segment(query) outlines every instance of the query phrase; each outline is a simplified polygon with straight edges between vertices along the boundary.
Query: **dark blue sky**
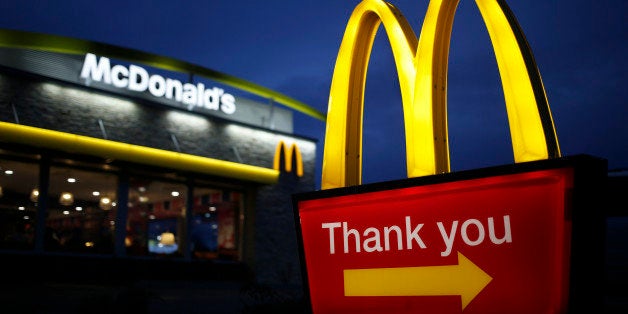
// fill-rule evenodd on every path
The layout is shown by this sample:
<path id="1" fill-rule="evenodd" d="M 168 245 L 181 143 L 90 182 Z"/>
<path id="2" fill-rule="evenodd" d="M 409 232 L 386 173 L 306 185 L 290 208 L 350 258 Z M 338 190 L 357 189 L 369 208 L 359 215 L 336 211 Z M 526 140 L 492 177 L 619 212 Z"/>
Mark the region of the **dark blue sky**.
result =
<path id="1" fill-rule="evenodd" d="M 334 64 L 346 23 L 358 0 L 287 1 L 283 0 L 249 1 L 61 1 L 7 0 L 0 3 L 0 28 L 40 32 L 102 42 L 175 58 L 241 78 L 285 94 L 325 112 Z M 628 0 L 507 0 L 522 28 L 532 49 L 544 83 L 563 155 L 590 154 L 608 159 L 610 169 L 628 168 L 628 110 L 627 75 L 628 37 L 625 20 Z M 499 74 L 487 32 L 474 0 L 461 0 L 454 23 L 449 64 L 448 107 L 452 171 L 514 163 L 513 159 Z M 363 182 L 367 183 L 405 178 L 405 153 L 401 101 L 396 71 L 386 35 L 381 27 L 372 54 L 366 86 Z M 323 122 L 295 113 L 295 133 L 319 139 L 317 173 L 319 179 L 325 127 Z M 404 13 L 418 37 L 429 0 L 391 0 Z"/>

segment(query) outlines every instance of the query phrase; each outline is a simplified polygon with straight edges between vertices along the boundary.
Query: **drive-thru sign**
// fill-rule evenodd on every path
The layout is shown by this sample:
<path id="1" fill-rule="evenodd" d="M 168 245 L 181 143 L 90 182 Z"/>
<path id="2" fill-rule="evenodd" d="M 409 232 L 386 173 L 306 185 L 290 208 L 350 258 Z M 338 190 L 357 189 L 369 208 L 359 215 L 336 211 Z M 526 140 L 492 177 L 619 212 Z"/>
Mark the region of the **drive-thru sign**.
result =
<path id="1" fill-rule="evenodd" d="M 581 220 L 579 232 L 593 244 L 599 238 L 600 220 L 580 205 L 591 204 L 591 187 L 602 183 L 605 168 L 585 163 L 574 166 L 571 158 L 518 164 L 508 167 L 498 167 L 466 172 L 298 194 L 294 198 L 309 296 L 313 313 L 567 313 L 570 285 L 576 276 L 569 267 L 576 252 L 572 220 L 576 209 Z M 589 260 L 599 260 L 598 247 L 585 247 Z M 586 272 L 600 273 L 597 267 Z"/>
<path id="2" fill-rule="evenodd" d="M 320 191 L 294 195 L 293 200 L 308 305 L 314 313 L 510 313 L 565 313 L 577 310 L 595 313 L 600 311 L 603 274 L 604 234 L 603 199 L 600 195 L 606 179 L 606 161 L 588 156 L 562 157 L 541 76 L 522 30 L 504 0 L 476 0 L 493 46 L 503 88 L 515 164 L 450 173 L 447 121 L 447 76 L 449 45 L 458 0 L 430 0 L 419 39 L 401 13 L 391 4 L 381 0 L 361 0 L 350 17 L 340 46 L 330 89 Z M 361 186 L 364 91 L 371 48 L 379 25 L 384 26 L 395 61 L 400 86 L 404 120 L 407 179 Z"/>

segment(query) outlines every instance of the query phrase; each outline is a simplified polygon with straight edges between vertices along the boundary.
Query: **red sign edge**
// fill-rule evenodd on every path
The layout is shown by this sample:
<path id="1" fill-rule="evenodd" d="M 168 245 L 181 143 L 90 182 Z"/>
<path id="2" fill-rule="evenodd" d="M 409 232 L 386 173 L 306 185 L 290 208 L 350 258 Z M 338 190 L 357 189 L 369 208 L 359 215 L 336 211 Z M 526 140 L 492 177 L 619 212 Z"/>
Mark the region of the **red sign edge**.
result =
<path id="1" fill-rule="evenodd" d="M 607 206 L 605 194 L 607 186 L 608 163 L 606 159 L 584 154 L 572 156 L 469 170 L 441 174 L 332 189 L 298 193 L 292 195 L 292 200 L 300 262 L 304 301 L 307 313 L 312 313 L 312 304 L 309 295 L 309 287 L 300 219 L 299 202 L 309 200 L 403 188 L 408 187 L 460 181 L 549 169 L 572 168 L 574 176 L 573 192 L 566 196 L 567 208 L 572 222 L 571 243 L 571 254 L 569 258 L 569 292 L 564 294 L 567 313 L 580 313 L 586 309 L 594 312 L 602 310 L 604 302 L 604 278 Z"/>

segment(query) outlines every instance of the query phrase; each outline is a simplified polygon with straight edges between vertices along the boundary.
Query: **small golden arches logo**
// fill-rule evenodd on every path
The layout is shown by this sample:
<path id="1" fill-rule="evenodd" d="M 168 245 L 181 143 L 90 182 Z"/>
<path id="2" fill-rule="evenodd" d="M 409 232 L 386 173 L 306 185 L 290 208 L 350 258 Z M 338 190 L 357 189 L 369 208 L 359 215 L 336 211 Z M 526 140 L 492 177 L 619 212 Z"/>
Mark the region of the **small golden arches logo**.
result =
<path id="1" fill-rule="evenodd" d="M 284 163 L 285 167 L 284 168 L 286 172 L 292 172 L 293 167 L 293 163 L 296 164 L 296 174 L 299 178 L 303 176 L 303 164 L 301 152 L 295 142 L 288 146 L 284 141 L 279 141 L 276 147 L 275 151 L 273 169 L 281 171 L 281 158 L 283 155 Z"/>

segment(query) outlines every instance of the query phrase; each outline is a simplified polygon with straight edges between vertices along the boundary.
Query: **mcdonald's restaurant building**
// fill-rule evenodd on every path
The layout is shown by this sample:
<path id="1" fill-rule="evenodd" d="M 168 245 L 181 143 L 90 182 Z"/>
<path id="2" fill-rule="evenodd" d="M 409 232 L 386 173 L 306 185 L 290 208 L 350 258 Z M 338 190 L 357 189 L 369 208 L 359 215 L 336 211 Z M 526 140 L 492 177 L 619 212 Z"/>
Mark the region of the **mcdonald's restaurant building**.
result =
<path id="1" fill-rule="evenodd" d="M 201 75 L 210 70 L 197 68 L 201 73 L 183 73 L 124 59 L 125 49 L 108 46 L 117 58 L 99 52 L 65 53 L 5 45 L 0 50 L 0 254 L 5 272 L 15 273 L 16 280 L 3 281 L 4 301 L 14 301 L 13 297 L 33 293 L 62 296 L 63 291 L 90 291 L 87 284 L 108 283 L 119 293 L 121 282 L 128 286 L 149 282 L 252 282 L 262 285 L 288 287 L 300 285 L 300 269 L 290 197 L 294 193 L 313 190 L 316 140 L 293 134 L 293 111 L 270 100 L 256 99 L 231 86 L 221 86 Z M 150 55 L 145 60 L 164 58 Z M 102 292 L 108 297 L 114 292 Z"/>

